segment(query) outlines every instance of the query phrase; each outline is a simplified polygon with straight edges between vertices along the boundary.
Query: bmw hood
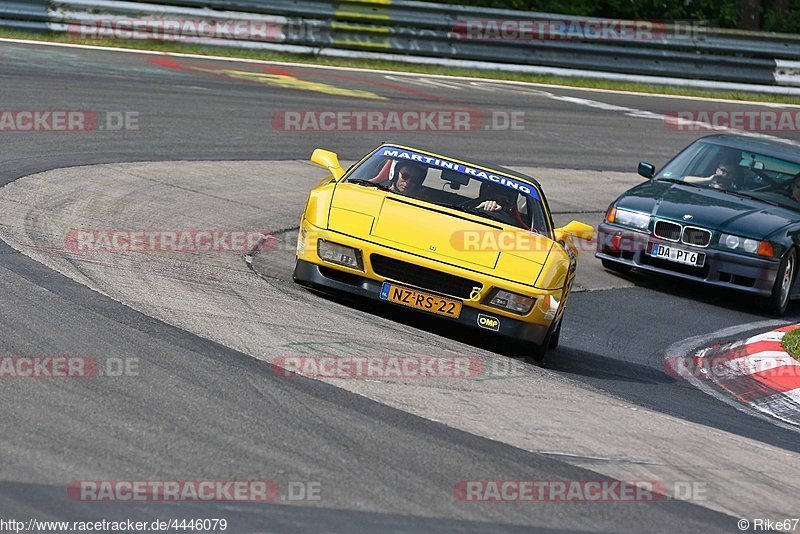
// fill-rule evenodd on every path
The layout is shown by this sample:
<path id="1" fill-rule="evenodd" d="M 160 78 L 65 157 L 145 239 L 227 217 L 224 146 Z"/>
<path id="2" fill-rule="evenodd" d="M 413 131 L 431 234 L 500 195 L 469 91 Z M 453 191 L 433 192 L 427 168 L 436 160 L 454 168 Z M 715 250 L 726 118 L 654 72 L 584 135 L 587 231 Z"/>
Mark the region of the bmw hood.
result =
<path id="1" fill-rule="evenodd" d="M 651 181 L 640 185 L 630 190 L 618 200 L 617 207 L 651 214 L 654 217 L 728 233 L 763 239 L 789 224 L 800 220 L 800 213 L 758 200 L 741 197 L 722 191 L 666 182 Z"/>

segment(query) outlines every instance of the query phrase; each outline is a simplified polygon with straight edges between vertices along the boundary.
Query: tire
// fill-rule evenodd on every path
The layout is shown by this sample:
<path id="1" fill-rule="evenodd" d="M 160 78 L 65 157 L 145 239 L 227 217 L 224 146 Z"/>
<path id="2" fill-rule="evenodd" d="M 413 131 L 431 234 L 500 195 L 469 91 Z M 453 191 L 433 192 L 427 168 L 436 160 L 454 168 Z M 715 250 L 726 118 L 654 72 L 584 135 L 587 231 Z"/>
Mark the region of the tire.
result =
<path id="1" fill-rule="evenodd" d="M 560 336 L 561 319 L 559 323 L 551 326 L 541 344 L 530 343 L 528 346 L 529 347 L 525 354 L 525 361 L 528 363 L 540 366 L 544 363 L 547 352 L 549 348 L 555 348 L 558 344 L 558 340 Z"/>
<path id="2" fill-rule="evenodd" d="M 554 349 L 558 347 L 560 338 L 561 329 L 563 321 L 563 314 L 561 319 L 559 319 L 558 325 L 555 330 L 552 334 L 549 341 L 548 346 L 549 349 Z"/>
<path id="3" fill-rule="evenodd" d="M 780 316 L 784 314 L 790 300 L 790 294 L 797 272 L 797 256 L 796 249 L 792 248 L 782 259 L 779 265 L 775 283 L 773 287 L 771 296 L 764 299 L 761 304 L 763 310 L 771 314 Z"/>
<path id="4" fill-rule="evenodd" d="M 546 339 L 542 344 L 531 344 L 529 350 L 525 356 L 525 360 L 527 363 L 539 366 L 543 365 L 547 352 L 547 350 L 550 342 Z"/>
<path id="5" fill-rule="evenodd" d="M 630 272 L 632 268 L 631 266 L 624 264 L 605 259 L 600 259 L 603 267 L 612 271 L 623 274 Z"/>

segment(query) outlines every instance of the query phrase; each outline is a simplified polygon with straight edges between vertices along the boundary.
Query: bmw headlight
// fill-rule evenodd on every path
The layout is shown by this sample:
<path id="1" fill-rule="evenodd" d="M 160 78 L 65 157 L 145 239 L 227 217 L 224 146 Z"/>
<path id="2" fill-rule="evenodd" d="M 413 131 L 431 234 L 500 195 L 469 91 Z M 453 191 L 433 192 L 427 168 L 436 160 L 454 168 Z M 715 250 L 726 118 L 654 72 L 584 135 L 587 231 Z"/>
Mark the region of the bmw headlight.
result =
<path id="1" fill-rule="evenodd" d="M 646 213 L 616 208 L 612 208 L 607 215 L 607 220 L 608 222 L 641 230 L 647 230 L 650 222 L 650 215 Z"/>
<path id="2" fill-rule="evenodd" d="M 507 310 L 524 315 L 528 313 L 534 304 L 535 299 L 504 290 L 496 289 L 489 300 L 489 305 Z"/>
<path id="3" fill-rule="evenodd" d="M 320 258 L 327 261 L 355 269 L 363 270 L 362 255 L 360 250 L 324 240 L 318 240 L 317 251 Z"/>
<path id="4" fill-rule="evenodd" d="M 720 247 L 769 257 L 773 257 L 773 248 L 771 243 L 724 233 L 720 235 L 719 243 Z"/>

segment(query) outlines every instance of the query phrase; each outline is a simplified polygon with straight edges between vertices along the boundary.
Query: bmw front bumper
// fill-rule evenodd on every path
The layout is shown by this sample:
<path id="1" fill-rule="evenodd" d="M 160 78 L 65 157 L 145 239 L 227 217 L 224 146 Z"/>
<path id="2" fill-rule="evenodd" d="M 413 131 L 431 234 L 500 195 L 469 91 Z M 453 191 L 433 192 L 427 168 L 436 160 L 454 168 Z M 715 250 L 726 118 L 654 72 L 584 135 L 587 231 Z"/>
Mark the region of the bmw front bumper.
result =
<path id="1" fill-rule="evenodd" d="M 780 260 L 723 251 L 717 249 L 693 247 L 660 239 L 649 234 L 624 228 L 603 222 L 599 227 L 596 257 L 639 269 L 735 290 L 761 296 L 770 296 L 775 282 Z M 704 253 L 706 257 L 703 268 L 685 266 L 651 257 L 647 253 L 653 243 Z"/>

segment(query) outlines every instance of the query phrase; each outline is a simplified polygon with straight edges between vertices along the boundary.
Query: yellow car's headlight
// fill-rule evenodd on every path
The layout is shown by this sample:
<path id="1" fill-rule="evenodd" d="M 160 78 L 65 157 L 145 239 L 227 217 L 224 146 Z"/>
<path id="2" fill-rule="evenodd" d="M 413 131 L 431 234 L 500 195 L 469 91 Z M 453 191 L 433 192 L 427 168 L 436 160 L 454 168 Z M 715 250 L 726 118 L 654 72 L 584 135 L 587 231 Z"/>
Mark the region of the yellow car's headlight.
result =
<path id="1" fill-rule="evenodd" d="M 319 239 L 317 243 L 317 251 L 320 258 L 326 261 L 349 267 L 354 269 L 363 270 L 362 254 L 360 250 L 324 240 Z"/>
<path id="2" fill-rule="evenodd" d="M 500 308 L 523 315 L 527 314 L 531 309 L 535 302 L 534 298 L 521 295 L 511 292 L 499 289 L 494 289 L 487 299 L 488 305 Z"/>

